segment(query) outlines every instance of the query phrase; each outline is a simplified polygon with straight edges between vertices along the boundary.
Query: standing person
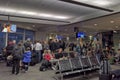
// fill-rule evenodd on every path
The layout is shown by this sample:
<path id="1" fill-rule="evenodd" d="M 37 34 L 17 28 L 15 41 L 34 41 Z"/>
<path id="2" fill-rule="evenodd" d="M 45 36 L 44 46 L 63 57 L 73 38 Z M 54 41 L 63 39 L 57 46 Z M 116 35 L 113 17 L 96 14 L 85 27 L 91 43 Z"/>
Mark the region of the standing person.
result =
<path id="1" fill-rule="evenodd" d="M 119 39 L 118 48 L 119 50 L 120 48 L 120 41 Z"/>
<path id="2" fill-rule="evenodd" d="M 49 47 L 52 53 L 54 53 L 56 48 L 56 46 L 55 39 L 52 39 L 49 45 Z"/>
<path id="3" fill-rule="evenodd" d="M 9 24 L 7 24 L 7 32 L 11 32 L 11 25 Z"/>
<path id="4" fill-rule="evenodd" d="M 19 74 L 20 61 L 22 57 L 23 52 L 22 51 L 22 47 L 20 43 L 19 44 L 15 46 L 12 54 L 13 58 L 13 63 L 12 70 L 12 74 L 17 74 L 15 75 Z"/>
<path id="5" fill-rule="evenodd" d="M 18 45 L 20 45 L 21 54 L 20 65 L 20 69 L 22 69 L 22 65 L 23 53 L 25 52 L 25 48 L 22 40 L 20 41 L 19 41 Z"/>
<path id="6" fill-rule="evenodd" d="M 38 62 L 42 61 L 41 60 L 42 54 L 41 52 L 42 48 L 42 44 L 38 41 L 37 41 L 34 47 L 35 47 L 35 53 L 37 54 L 38 58 Z"/>
<path id="7" fill-rule="evenodd" d="M 43 45 L 44 49 L 44 50 L 48 50 L 49 49 L 49 45 L 46 40 L 45 42 L 44 40 L 44 45 L 43 43 L 44 47 Z"/>
<path id="8" fill-rule="evenodd" d="M 29 47 L 28 47 L 23 55 L 23 61 L 22 59 L 25 71 L 26 72 L 27 72 L 29 67 L 29 63 L 31 62 L 31 56 L 32 54 Z"/>
<path id="9" fill-rule="evenodd" d="M 62 42 L 62 46 L 63 52 L 65 50 L 66 44 L 63 40 Z"/>
<path id="10" fill-rule="evenodd" d="M 59 48 L 62 48 L 63 52 L 65 48 L 65 42 L 61 40 L 59 40 Z"/>
<path id="11" fill-rule="evenodd" d="M 24 44 L 25 49 L 27 49 L 29 46 L 30 50 L 32 49 L 30 39 L 28 38 Z"/>
<path id="12" fill-rule="evenodd" d="M 82 38 L 80 38 L 80 42 L 79 43 L 81 55 L 84 56 L 85 54 L 85 49 L 86 45 Z"/>
<path id="13" fill-rule="evenodd" d="M 6 66 L 11 66 L 12 64 L 11 65 L 11 60 L 8 60 L 7 58 L 11 55 L 12 55 L 14 47 L 13 41 L 9 41 L 7 46 L 6 47 L 6 56 L 7 61 Z"/>
<path id="14" fill-rule="evenodd" d="M 7 32 L 7 27 L 5 23 L 3 26 L 3 28 L 2 32 Z"/>
<path id="15" fill-rule="evenodd" d="M 80 56 L 81 55 L 80 46 L 81 45 L 77 44 L 75 50 L 78 54 Z"/>

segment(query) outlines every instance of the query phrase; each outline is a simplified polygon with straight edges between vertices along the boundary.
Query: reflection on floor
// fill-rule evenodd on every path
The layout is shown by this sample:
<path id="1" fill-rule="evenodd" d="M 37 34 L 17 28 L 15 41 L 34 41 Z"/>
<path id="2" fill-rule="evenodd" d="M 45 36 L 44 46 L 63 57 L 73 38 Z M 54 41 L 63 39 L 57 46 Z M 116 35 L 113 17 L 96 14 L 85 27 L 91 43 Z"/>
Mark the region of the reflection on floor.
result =
<path id="1" fill-rule="evenodd" d="M 37 64 L 36 66 L 30 67 L 28 72 L 26 73 L 20 72 L 20 74 L 16 75 L 11 74 L 11 67 L 6 67 L 5 64 L 1 63 L 0 64 L 0 80 L 56 80 L 52 77 L 54 77 L 54 71 L 53 70 L 49 70 L 44 72 L 40 72 L 39 70 L 39 66 L 41 65 Z M 96 75 L 92 76 L 94 75 L 90 75 L 90 77 L 86 78 L 82 78 L 81 80 L 98 80 L 98 76 L 94 76 Z M 119 67 L 119 65 L 115 66 L 111 66 L 114 68 L 112 69 L 118 69 Z M 79 80 L 81 79 L 75 78 L 77 79 L 72 79 L 75 80 Z"/>

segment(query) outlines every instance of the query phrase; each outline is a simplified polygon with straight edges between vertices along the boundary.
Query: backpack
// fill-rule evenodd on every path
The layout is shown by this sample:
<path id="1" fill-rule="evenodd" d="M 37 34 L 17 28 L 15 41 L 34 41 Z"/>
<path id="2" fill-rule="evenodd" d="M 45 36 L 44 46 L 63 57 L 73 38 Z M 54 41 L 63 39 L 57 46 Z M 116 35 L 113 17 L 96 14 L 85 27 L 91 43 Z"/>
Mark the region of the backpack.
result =
<path id="1" fill-rule="evenodd" d="M 46 67 L 42 65 L 41 65 L 39 69 L 39 71 L 46 71 Z"/>
<path id="2" fill-rule="evenodd" d="M 49 61 L 45 60 L 43 60 L 39 69 L 41 71 L 47 71 L 45 70 L 51 66 L 51 63 Z"/>
<path id="3" fill-rule="evenodd" d="M 25 42 L 24 45 L 25 49 L 27 49 L 29 47 L 31 50 L 31 44 L 29 42 Z"/>
<path id="4" fill-rule="evenodd" d="M 21 59 L 22 57 L 21 52 L 21 48 L 16 47 L 14 50 L 13 55 L 13 59 Z"/>

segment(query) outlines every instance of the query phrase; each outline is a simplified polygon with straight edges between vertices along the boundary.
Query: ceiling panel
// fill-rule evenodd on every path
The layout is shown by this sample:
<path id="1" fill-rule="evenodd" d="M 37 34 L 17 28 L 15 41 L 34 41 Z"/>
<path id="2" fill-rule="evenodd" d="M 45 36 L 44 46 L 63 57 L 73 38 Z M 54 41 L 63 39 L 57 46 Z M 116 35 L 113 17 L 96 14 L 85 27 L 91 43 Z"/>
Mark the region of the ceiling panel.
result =
<path id="1" fill-rule="evenodd" d="M 65 19 L 61 21 L 69 21 L 71 23 L 77 22 L 85 20 L 96 17 L 105 15 L 110 14 L 111 14 L 110 12 L 106 12 L 104 11 L 91 8 L 83 6 L 73 4 L 64 2 L 57 0 L 0 0 L 0 8 L 15 9 L 13 10 L 22 11 L 20 10 L 25 11 L 41 13 L 52 14 L 52 15 L 65 16 L 69 17 L 69 19 Z M 93 2 L 96 1 L 102 1 L 102 0 L 91 0 L 93 1 L 87 0 L 78 0 L 81 2 L 86 3 L 92 5 L 99 6 L 101 7 L 116 10 L 113 13 L 117 11 L 120 11 L 120 5 L 119 7 L 120 1 L 118 0 L 103 0 L 105 1 L 107 1 L 111 4 L 104 6 L 98 5 Z M 52 20 L 58 20 L 58 21 L 61 19 L 57 19 L 52 17 L 45 17 L 36 15 L 32 16 L 34 15 L 28 15 L 20 14 L 16 12 L 17 13 L 12 13 L 3 11 L 2 13 L 0 10 L 0 14 L 6 14 L 18 16 L 18 15 L 21 16 L 36 18 L 40 18 Z M 44 20 L 45 21 L 41 21 L 41 23 L 46 24 L 46 23 L 48 24 L 61 25 L 65 25 L 61 22 L 57 23 L 53 21 L 52 21 L 48 23 Z M 28 22 L 27 21 L 29 22 L 29 20 L 25 21 Z M 117 10 L 116 8 L 117 6 Z M 26 20 L 22 20 L 24 21 Z M 35 20 L 34 22 L 36 22 Z"/>

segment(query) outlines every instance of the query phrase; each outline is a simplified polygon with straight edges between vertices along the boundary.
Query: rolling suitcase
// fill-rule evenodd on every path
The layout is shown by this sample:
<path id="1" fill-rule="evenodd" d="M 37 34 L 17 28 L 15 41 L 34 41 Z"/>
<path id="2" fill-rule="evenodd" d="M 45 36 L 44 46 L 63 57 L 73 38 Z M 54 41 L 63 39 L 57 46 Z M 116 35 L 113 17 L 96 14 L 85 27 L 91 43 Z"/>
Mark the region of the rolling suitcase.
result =
<path id="1" fill-rule="evenodd" d="M 112 76 L 109 74 L 100 74 L 99 76 L 99 80 L 111 80 Z"/>
<path id="2" fill-rule="evenodd" d="M 120 80 L 120 69 L 116 69 L 118 70 L 115 70 L 111 72 L 112 78 L 112 80 Z"/>
<path id="3" fill-rule="evenodd" d="M 99 80 L 111 80 L 112 78 L 111 74 L 110 73 L 110 69 L 109 64 L 107 59 L 104 59 L 102 63 L 101 70 L 102 68 L 102 71 L 100 75 L 99 76 Z"/>

